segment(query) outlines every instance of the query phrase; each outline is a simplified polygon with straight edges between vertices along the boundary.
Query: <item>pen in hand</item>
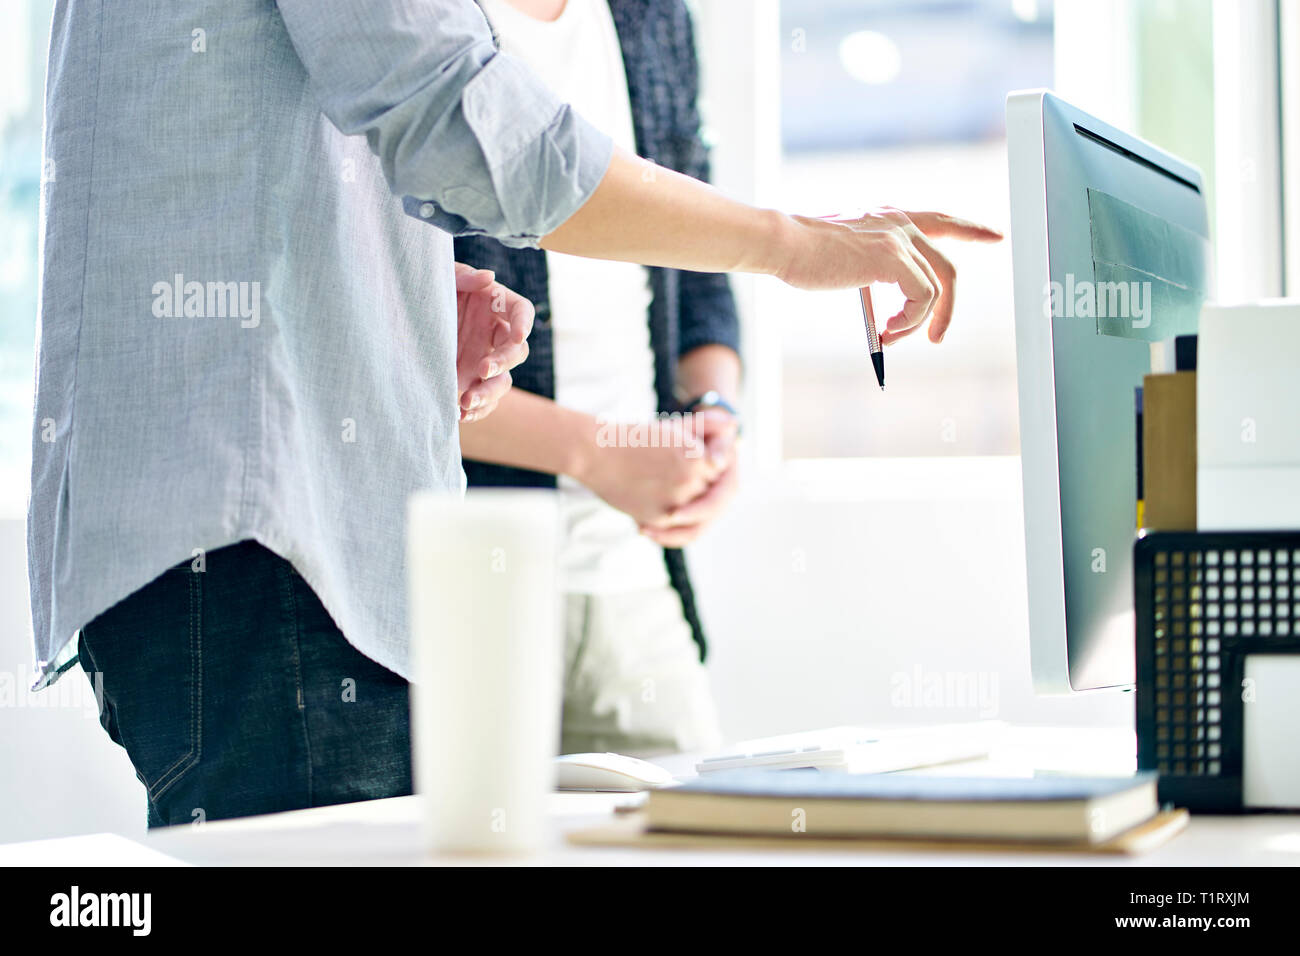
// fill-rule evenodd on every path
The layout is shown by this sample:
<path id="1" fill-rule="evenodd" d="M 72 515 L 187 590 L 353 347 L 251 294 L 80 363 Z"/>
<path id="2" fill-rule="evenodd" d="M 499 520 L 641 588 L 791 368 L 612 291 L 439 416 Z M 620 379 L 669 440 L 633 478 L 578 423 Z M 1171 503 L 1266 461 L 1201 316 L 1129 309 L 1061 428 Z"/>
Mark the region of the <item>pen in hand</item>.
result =
<path id="1" fill-rule="evenodd" d="M 884 363 L 882 346 L 877 332 L 869 287 L 864 287 L 859 290 L 861 306 L 868 339 L 869 351 L 880 389 L 884 391 Z"/>

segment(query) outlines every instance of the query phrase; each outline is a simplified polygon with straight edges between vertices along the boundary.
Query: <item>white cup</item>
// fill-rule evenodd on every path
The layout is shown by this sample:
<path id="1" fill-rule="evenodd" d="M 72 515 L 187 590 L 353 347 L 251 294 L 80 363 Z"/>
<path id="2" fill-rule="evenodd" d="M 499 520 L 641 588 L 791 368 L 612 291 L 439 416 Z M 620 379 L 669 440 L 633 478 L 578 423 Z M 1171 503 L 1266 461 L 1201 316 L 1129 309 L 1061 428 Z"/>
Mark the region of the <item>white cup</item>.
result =
<path id="1" fill-rule="evenodd" d="M 535 852 L 547 841 L 547 803 L 554 784 L 554 759 L 558 743 L 563 655 L 557 573 L 559 514 L 554 490 L 472 489 L 464 496 L 426 492 L 413 496 L 407 509 L 408 604 L 412 643 L 412 733 L 415 782 L 422 804 L 425 847 L 436 852 Z"/>

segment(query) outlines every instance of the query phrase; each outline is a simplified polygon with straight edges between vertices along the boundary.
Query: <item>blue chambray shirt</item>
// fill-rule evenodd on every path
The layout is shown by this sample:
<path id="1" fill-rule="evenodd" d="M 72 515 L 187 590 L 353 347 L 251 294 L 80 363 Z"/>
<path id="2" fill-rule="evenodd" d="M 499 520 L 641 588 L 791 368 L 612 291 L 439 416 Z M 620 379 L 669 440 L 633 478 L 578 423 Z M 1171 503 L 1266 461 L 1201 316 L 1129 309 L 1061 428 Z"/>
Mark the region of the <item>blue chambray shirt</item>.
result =
<path id="1" fill-rule="evenodd" d="M 74 658 L 72 637 L 84 624 L 176 563 L 238 540 L 255 539 L 291 562 L 311 585 L 352 645 L 409 679 L 403 533 L 406 498 L 417 489 L 462 489 L 454 361 L 456 321 L 451 234 L 487 234 L 526 247 L 567 219 L 593 192 L 610 161 L 611 143 L 547 91 L 521 63 L 497 52 L 482 14 L 471 0 L 60 0 L 54 15 L 47 76 L 38 359 L 28 542 L 38 687 L 50 683 Z"/>

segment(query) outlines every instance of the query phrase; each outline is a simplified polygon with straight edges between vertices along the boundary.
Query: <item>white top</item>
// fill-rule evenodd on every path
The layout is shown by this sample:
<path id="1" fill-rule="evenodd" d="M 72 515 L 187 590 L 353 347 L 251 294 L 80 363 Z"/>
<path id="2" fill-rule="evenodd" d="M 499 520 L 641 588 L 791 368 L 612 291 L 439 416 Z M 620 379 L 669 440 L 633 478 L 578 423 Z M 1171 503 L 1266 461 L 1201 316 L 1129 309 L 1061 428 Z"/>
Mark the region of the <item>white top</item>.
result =
<path id="1" fill-rule="evenodd" d="M 609 421 L 646 421 L 655 415 L 654 364 L 647 319 L 651 295 L 647 271 L 641 266 L 547 252 L 556 403 Z M 483 8 L 497 33 L 503 51 L 522 59 L 554 92 L 621 147 L 634 152 L 635 143 L 624 68 L 617 34 L 606 0 L 569 0 L 558 18 L 550 22 L 533 19 L 502 0 L 483 0 Z M 571 593 L 606 593 L 664 586 L 668 581 L 661 548 L 638 532 L 635 521 L 563 475 L 558 482 L 566 532 L 561 552 L 562 585 Z"/>

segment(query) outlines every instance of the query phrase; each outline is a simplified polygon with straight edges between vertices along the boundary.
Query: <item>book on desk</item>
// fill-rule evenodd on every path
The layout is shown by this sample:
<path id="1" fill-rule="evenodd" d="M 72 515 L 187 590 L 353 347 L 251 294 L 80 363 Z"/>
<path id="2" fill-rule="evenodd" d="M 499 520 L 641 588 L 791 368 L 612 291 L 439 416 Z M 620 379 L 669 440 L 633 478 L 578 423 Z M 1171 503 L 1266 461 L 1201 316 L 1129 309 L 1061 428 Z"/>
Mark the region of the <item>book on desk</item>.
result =
<path id="1" fill-rule="evenodd" d="M 1069 777 L 1048 775 L 1019 778 L 955 777 L 786 771 L 743 770 L 720 772 L 648 794 L 643 808 L 602 826 L 570 833 L 571 842 L 589 845 L 661 846 L 783 846 L 807 848 L 846 849 L 872 844 L 908 848 L 1035 849 L 1138 853 L 1164 842 L 1186 826 L 1186 811 L 1159 812 L 1154 773 L 1117 777 Z"/>

